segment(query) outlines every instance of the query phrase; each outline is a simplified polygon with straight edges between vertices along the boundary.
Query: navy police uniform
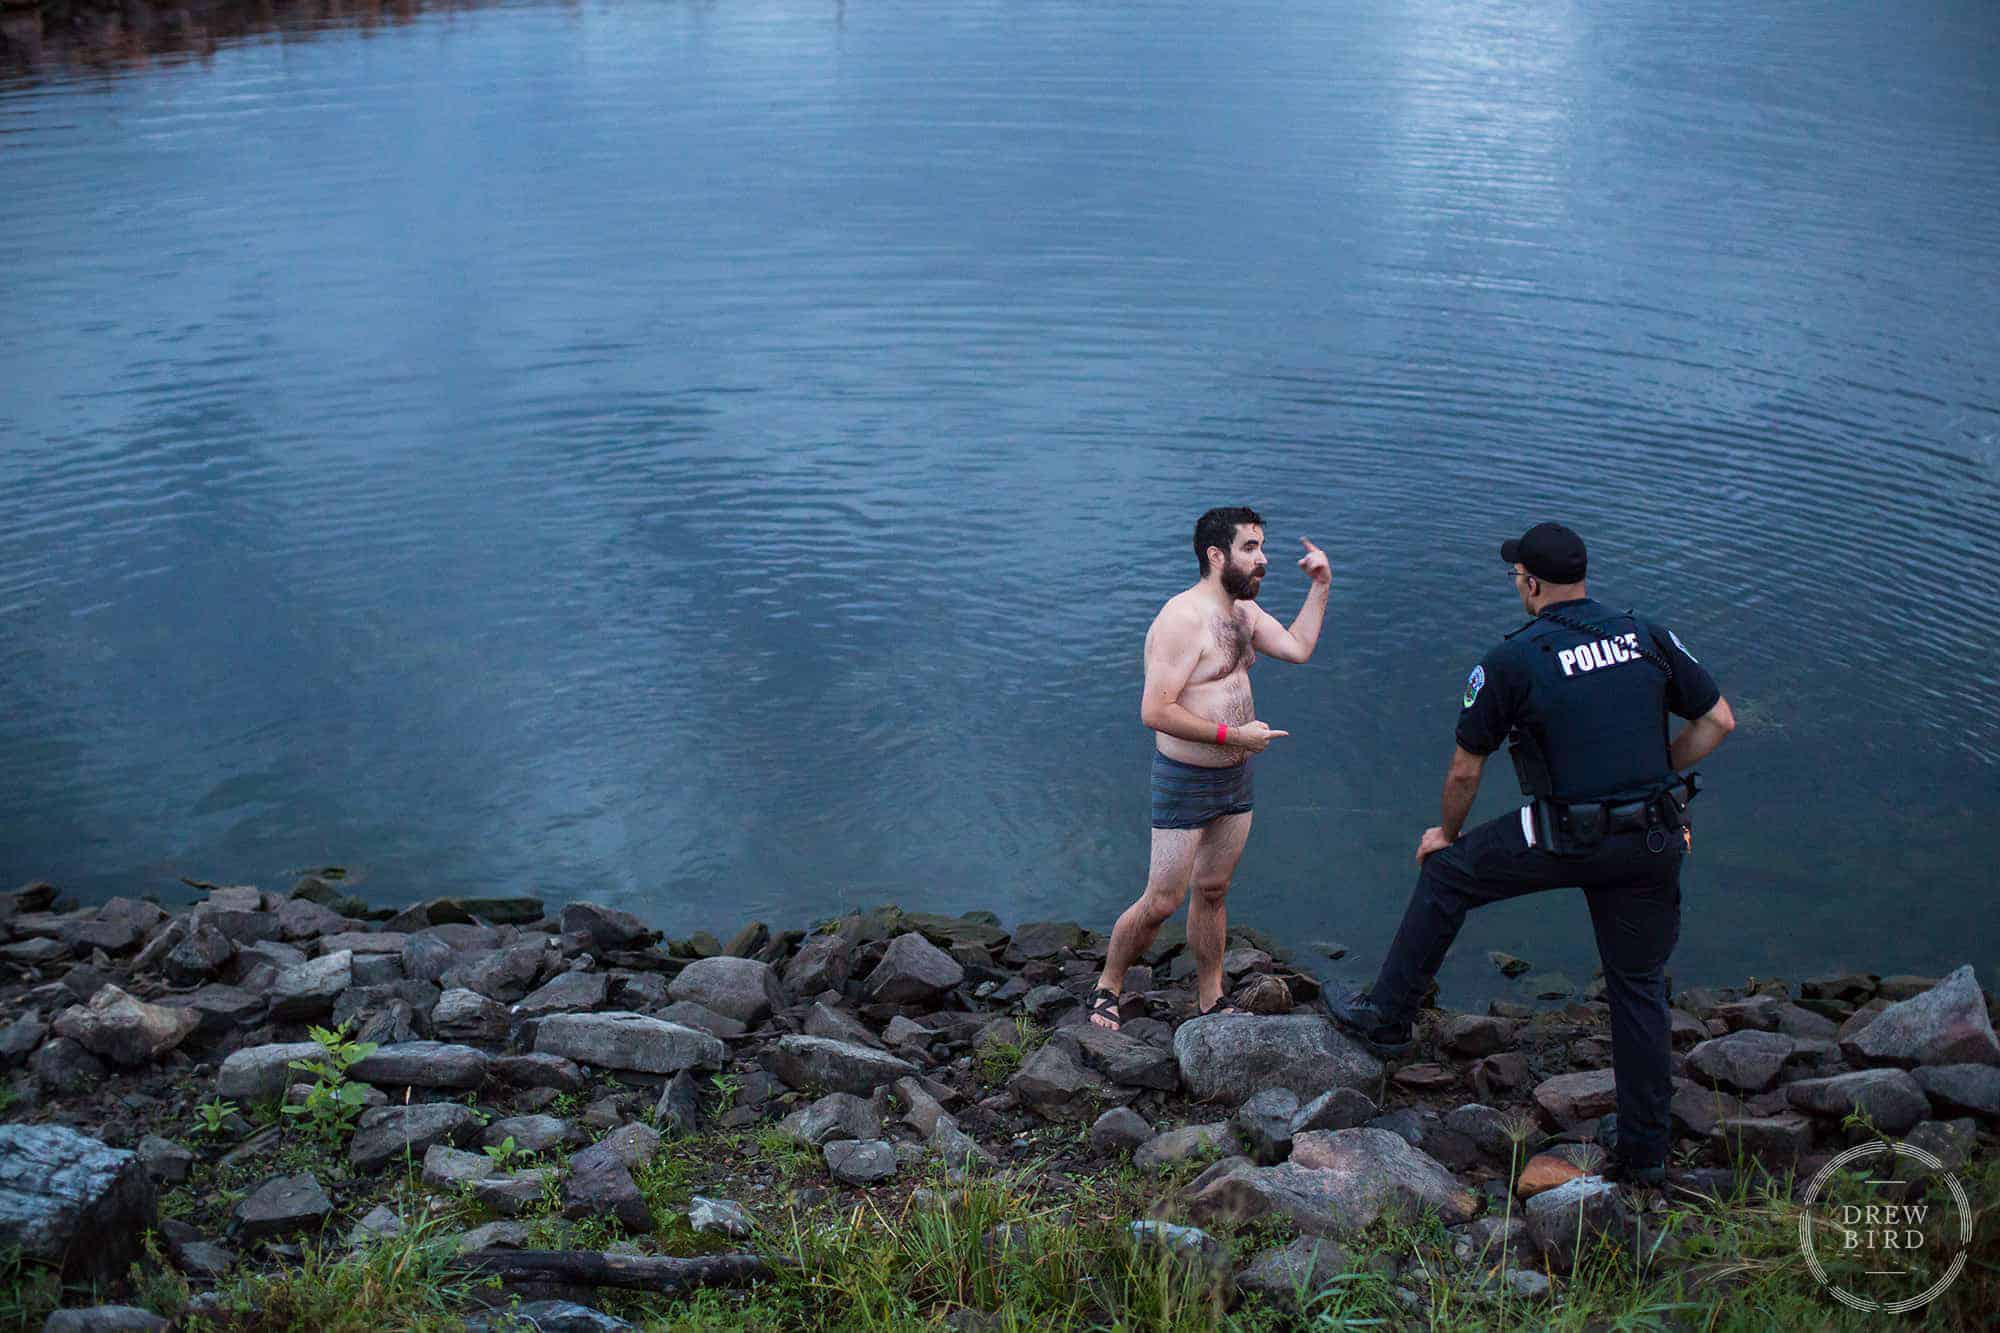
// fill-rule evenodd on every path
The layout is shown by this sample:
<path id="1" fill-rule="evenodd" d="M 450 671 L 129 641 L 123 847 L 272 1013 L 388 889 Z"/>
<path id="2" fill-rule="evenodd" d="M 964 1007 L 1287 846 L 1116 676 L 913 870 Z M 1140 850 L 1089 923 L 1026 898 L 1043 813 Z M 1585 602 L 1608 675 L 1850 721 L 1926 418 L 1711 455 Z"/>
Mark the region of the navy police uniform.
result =
<path id="1" fill-rule="evenodd" d="M 1714 707 L 1721 694 L 1713 677 L 1669 629 L 1586 598 L 1551 605 L 1485 655 L 1466 682 L 1456 735 L 1462 749 L 1485 757 L 1508 741 L 1528 805 L 1463 834 L 1427 859 L 1371 996 L 1378 1013 L 1395 1024 L 1412 1019 L 1470 908 L 1540 890 L 1579 886 L 1585 894 L 1603 967 L 1612 1028 L 1619 1156 L 1629 1162 L 1658 1163 L 1667 1157 L 1671 1076 L 1666 964 L 1677 942 L 1680 914 L 1679 874 L 1687 848 L 1686 796 L 1692 790 L 1670 767 L 1668 714 L 1696 720 Z"/>

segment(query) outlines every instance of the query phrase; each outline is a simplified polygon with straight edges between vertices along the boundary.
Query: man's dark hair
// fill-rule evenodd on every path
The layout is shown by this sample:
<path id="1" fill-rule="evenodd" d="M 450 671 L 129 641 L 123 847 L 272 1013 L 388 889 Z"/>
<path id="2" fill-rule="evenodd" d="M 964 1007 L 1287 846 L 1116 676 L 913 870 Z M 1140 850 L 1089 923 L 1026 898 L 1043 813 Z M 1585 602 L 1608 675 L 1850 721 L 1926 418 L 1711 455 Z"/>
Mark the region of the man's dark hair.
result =
<path id="1" fill-rule="evenodd" d="M 1202 515 L 1197 522 L 1193 540 L 1201 574 L 1204 578 L 1209 572 L 1207 550 L 1212 546 L 1228 552 L 1232 549 L 1237 527 L 1244 525 L 1264 526 L 1264 521 L 1254 509 L 1244 506 L 1213 508 Z"/>

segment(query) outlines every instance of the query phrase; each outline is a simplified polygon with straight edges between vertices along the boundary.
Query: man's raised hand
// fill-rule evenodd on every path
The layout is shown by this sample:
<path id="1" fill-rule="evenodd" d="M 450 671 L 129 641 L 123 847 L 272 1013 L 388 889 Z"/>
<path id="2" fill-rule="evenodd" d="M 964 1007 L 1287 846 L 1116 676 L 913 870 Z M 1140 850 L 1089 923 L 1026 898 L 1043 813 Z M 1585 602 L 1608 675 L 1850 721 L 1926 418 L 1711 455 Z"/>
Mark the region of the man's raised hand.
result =
<path id="1" fill-rule="evenodd" d="M 1289 731 L 1273 729 L 1261 720 L 1254 720 L 1239 727 L 1230 727 L 1227 734 L 1227 743 L 1256 753 L 1265 750 L 1274 738 L 1289 736 Z"/>
<path id="2" fill-rule="evenodd" d="M 1308 553 L 1298 561 L 1299 567 L 1315 583 L 1330 583 L 1330 561 L 1323 551 L 1306 538 L 1301 537 L 1300 541 Z"/>

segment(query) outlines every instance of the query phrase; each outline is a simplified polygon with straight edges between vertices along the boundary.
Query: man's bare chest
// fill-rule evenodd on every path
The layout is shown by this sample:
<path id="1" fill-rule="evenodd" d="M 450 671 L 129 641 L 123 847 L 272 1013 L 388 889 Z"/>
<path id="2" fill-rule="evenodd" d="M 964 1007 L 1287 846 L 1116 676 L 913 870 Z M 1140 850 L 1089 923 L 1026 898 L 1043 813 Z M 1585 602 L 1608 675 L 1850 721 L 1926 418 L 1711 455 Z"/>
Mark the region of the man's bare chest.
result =
<path id="1" fill-rule="evenodd" d="M 1250 625 L 1239 616 L 1214 615 L 1210 617 L 1205 633 L 1202 653 L 1189 682 L 1197 684 L 1219 680 L 1244 671 L 1256 660 Z"/>

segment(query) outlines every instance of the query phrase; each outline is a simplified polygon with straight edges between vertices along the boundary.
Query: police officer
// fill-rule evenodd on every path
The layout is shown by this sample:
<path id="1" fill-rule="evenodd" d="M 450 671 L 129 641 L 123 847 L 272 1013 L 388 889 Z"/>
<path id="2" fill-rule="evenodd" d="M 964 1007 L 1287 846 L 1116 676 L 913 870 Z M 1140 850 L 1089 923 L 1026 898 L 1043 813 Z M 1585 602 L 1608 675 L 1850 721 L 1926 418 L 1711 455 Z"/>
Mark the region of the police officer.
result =
<path id="1" fill-rule="evenodd" d="M 1369 991 L 1327 998 L 1328 1011 L 1383 1057 L 1404 1054 L 1413 1042 L 1413 1018 L 1470 907 L 1557 887 L 1582 887 L 1591 914 L 1610 1005 L 1617 1112 L 1600 1137 L 1613 1139 L 1608 1173 L 1648 1185 L 1662 1184 L 1669 1139 L 1670 1029 L 1664 969 L 1678 936 L 1681 864 L 1692 843 L 1685 810 L 1694 782 L 1679 775 L 1717 747 L 1735 723 L 1713 677 L 1671 630 L 1589 598 L 1584 541 L 1566 526 L 1542 522 L 1500 548 L 1523 607 L 1533 618 L 1487 654 L 1467 679 L 1439 824 L 1424 831 L 1417 850 L 1421 874 L 1376 982 Z M 1487 760 L 1505 740 L 1529 804 L 1461 835 Z M 1669 740 L 1668 712 L 1690 722 Z"/>

